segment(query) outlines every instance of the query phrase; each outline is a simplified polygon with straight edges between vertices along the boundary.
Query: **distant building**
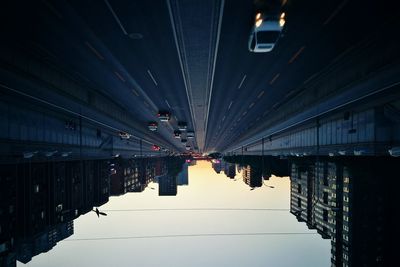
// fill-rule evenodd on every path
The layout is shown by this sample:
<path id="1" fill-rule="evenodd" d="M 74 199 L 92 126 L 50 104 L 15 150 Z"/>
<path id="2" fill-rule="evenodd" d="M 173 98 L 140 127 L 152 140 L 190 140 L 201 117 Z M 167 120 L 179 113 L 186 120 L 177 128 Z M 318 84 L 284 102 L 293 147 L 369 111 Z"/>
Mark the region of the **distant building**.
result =
<path id="1" fill-rule="evenodd" d="M 233 179 L 235 177 L 236 173 L 235 164 L 230 163 L 226 162 L 225 165 L 224 171 L 225 175 L 231 179 Z"/>
<path id="2" fill-rule="evenodd" d="M 212 163 L 212 167 L 217 174 L 219 174 L 220 173 L 222 169 L 221 162 L 220 160 L 214 160 L 216 161 Z"/>
<path id="3" fill-rule="evenodd" d="M 243 168 L 243 180 L 245 183 L 251 187 L 261 187 L 263 182 L 262 181 L 262 174 L 261 169 L 255 166 L 249 165 L 248 165 Z"/>
<path id="4" fill-rule="evenodd" d="M 113 169 L 115 170 L 110 176 L 110 187 L 111 195 L 115 196 L 122 195 L 128 192 L 135 192 L 140 189 L 139 172 L 140 167 L 138 161 L 134 160 L 120 160 L 114 163 Z"/>
<path id="5" fill-rule="evenodd" d="M 158 178 L 159 188 L 159 196 L 176 196 L 177 194 L 177 179 L 171 175 L 163 175 L 165 176 L 161 176 Z"/>
<path id="6" fill-rule="evenodd" d="M 177 185 L 181 186 L 182 185 L 187 185 L 189 184 L 188 171 L 188 163 L 184 163 L 182 169 L 182 171 L 178 174 L 177 179 Z"/>
<path id="7" fill-rule="evenodd" d="M 25 264 L 29 262 L 35 256 L 41 253 L 46 252 L 50 250 L 60 241 L 74 234 L 73 221 L 62 223 L 51 227 L 43 232 L 37 234 L 33 237 L 29 237 L 20 243 L 17 249 L 17 260 Z"/>

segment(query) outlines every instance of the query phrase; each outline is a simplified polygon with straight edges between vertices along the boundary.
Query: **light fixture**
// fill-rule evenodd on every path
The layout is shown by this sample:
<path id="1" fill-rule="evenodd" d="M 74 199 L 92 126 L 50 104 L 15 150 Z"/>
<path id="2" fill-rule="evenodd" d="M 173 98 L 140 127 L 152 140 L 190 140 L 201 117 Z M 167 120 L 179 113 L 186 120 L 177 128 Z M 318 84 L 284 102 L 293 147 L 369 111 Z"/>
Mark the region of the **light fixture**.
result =
<path id="1" fill-rule="evenodd" d="M 285 19 L 281 18 L 280 17 L 279 23 L 280 27 L 283 27 L 285 24 Z"/>

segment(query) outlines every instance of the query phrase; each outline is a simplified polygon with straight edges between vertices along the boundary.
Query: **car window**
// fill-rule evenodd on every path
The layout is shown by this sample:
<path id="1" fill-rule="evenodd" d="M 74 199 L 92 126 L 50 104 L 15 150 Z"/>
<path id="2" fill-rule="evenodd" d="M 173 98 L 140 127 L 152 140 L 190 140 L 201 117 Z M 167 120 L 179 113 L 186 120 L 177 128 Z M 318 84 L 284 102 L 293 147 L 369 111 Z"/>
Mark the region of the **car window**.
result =
<path id="1" fill-rule="evenodd" d="M 275 43 L 277 40 L 280 34 L 280 31 L 261 31 L 257 32 L 257 39 L 258 43 Z"/>

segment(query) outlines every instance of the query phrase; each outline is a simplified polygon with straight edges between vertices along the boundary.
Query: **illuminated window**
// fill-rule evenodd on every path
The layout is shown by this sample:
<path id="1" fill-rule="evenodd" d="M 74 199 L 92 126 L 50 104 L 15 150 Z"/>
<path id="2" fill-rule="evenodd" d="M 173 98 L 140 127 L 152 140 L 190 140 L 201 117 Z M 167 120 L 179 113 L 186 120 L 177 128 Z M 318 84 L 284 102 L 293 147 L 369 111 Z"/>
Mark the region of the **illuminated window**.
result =
<path id="1" fill-rule="evenodd" d="M 35 185 L 34 186 L 34 192 L 37 193 L 39 192 L 39 185 L 37 184 Z"/>

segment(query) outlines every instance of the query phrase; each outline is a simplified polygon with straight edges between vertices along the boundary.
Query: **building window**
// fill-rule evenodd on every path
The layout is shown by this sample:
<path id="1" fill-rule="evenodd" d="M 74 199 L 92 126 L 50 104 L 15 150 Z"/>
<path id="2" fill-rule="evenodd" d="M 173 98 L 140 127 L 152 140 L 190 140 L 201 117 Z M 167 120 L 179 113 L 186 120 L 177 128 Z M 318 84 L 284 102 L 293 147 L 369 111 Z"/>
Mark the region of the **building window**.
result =
<path id="1" fill-rule="evenodd" d="M 300 209 L 301 207 L 301 198 L 297 198 L 297 205 Z"/>
<path id="2" fill-rule="evenodd" d="M 343 239 L 346 241 L 348 241 L 348 235 L 347 234 L 343 234 Z"/>
<path id="3" fill-rule="evenodd" d="M 302 191 L 301 183 L 300 185 L 299 183 L 297 189 L 298 193 L 301 193 Z"/>
<path id="4" fill-rule="evenodd" d="M 38 193 L 40 188 L 38 184 L 34 185 L 34 193 Z"/>

